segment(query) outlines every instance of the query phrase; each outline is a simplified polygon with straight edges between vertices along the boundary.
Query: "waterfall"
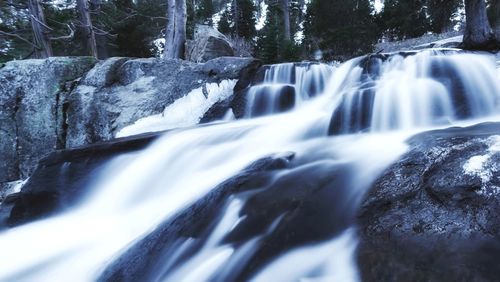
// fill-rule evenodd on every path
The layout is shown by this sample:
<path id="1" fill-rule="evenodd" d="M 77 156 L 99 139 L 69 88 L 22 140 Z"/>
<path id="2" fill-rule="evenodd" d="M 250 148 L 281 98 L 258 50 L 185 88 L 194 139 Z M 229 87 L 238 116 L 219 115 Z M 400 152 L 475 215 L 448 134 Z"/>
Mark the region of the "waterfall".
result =
<path id="1" fill-rule="evenodd" d="M 494 60 L 485 55 L 424 51 L 416 54 L 377 55 L 353 59 L 337 67 L 320 64 L 283 64 L 268 67 L 263 80 L 248 90 L 247 118 L 240 120 L 189 129 L 170 131 L 143 151 L 118 157 L 110 161 L 85 198 L 76 206 L 58 215 L 0 232 L 0 281 L 52 281 L 60 279 L 70 281 L 116 280 L 169 281 L 317 281 L 359 281 L 355 257 L 356 243 L 355 214 L 363 196 L 383 170 L 407 150 L 404 140 L 416 132 L 436 126 L 444 126 L 464 120 L 488 117 L 496 114 L 499 105 L 500 85 Z M 160 237 L 173 234 L 172 238 Z"/>
<path id="2" fill-rule="evenodd" d="M 300 64 L 290 63 L 285 63 L 271 66 L 265 71 L 263 82 L 253 86 L 249 90 L 247 94 L 249 102 L 246 107 L 246 117 L 248 118 L 272 114 L 286 111 L 299 106 L 309 99 L 317 95 L 323 91 L 334 67 L 324 64 L 304 63 Z"/>

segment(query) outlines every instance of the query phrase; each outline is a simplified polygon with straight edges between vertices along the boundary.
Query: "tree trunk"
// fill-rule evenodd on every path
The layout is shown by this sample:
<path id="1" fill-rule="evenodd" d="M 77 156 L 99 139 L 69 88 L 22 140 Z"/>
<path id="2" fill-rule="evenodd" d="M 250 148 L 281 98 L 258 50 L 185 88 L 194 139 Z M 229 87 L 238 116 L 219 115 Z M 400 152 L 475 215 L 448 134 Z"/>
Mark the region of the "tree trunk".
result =
<path id="1" fill-rule="evenodd" d="M 168 7 L 167 16 L 168 20 L 166 33 L 165 40 L 165 46 L 164 55 L 165 59 L 180 59 L 184 58 L 185 47 L 186 37 L 186 33 L 187 11 L 186 0 L 168 0 Z"/>
<path id="2" fill-rule="evenodd" d="M 98 59 L 105 59 L 109 57 L 108 50 L 108 42 L 107 35 L 105 34 L 97 34 L 94 32 L 95 36 L 96 46 L 97 51 Z M 89 3 L 90 3 L 89 7 L 90 7 L 91 14 L 95 14 L 98 19 L 101 15 L 101 10 L 102 0 L 90 0 Z M 100 26 L 99 26 L 93 25 L 100 29 L 104 29 Z"/>
<path id="3" fill-rule="evenodd" d="M 290 7 L 289 0 L 281 0 L 281 6 L 283 14 L 284 28 L 284 39 L 289 41 L 291 39 L 291 35 L 290 16 Z"/>
<path id="4" fill-rule="evenodd" d="M 79 15 L 80 23 L 81 28 L 84 41 L 84 45 L 85 45 L 87 50 L 87 54 L 96 58 L 98 57 L 96 43 L 95 34 L 93 29 L 92 22 L 90 16 L 88 4 L 87 0 L 77 0 L 77 4 L 76 7 Z"/>
<path id="5" fill-rule="evenodd" d="M 34 45 L 36 45 L 34 52 L 34 56 L 37 58 L 46 58 L 54 55 L 53 53 L 49 35 L 50 30 L 46 24 L 44 15 L 42 7 L 40 4 L 39 0 L 28 0 L 28 7 L 30 15 L 30 20 L 33 32 L 34 38 Z"/>
<path id="6" fill-rule="evenodd" d="M 239 22 L 241 17 L 240 16 L 240 11 L 238 5 L 237 0 L 233 0 L 232 3 L 232 10 L 234 27 L 233 29 L 235 34 L 239 36 Z"/>
<path id="7" fill-rule="evenodd" d="M 495 37 L 488 20 L 486 9 L 486 5 L 484 0 L 465 0 L 466 22 L 466 27 L 464 33 L 463 45 L 467 49 L 489 49 L 494 48 L 495 42 Z"/>

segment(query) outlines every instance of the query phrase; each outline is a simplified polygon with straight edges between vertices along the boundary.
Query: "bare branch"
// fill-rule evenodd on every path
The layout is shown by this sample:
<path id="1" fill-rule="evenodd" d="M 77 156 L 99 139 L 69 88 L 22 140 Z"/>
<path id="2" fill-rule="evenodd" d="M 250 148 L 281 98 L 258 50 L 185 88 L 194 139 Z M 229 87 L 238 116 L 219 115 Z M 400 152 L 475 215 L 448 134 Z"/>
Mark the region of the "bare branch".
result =
<path id="1" fill-rule="evenodd" d="M 48 26 L 44 23 L 39 20 L 33 15 L 32 14 L 29 16 L 41 25 L 50 31 L 53 31 L 53 29 Z"/>
<path id="2" fill-rule="evenodd" d="M 17 4 L 9 2 L 5 4 L 8 6 L 9 6 L 13 7 L 17 9 L 28 9 L 28 6 L 27 5 Z"/>
<path id="3" fill-rule="evenodd" d="M 65 40 L 74 38 L 74 33 L 75 35 L 74 31 L 69 24 L 66 24 L 66 25 L 69 30 L 69 34 L 64 36 L 55 37 L 51 37 L 50 40 Z"/>
<path id="4" fill-rule="evenodd" d="M 0 30 L 0 34 L 3 35 L 14 37 L 28 44 L 37 49 L 41 48 L 40 47 L 32 43 L 32 42 L 25 38 L 18 35 L 19 34 L 5 32 Z"/>

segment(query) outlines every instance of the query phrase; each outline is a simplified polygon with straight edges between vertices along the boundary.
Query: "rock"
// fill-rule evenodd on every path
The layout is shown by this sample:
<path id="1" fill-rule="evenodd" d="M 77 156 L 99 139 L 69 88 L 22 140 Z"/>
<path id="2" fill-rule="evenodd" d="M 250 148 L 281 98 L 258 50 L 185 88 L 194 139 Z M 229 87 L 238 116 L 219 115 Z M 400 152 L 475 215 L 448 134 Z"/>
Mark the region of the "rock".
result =
<path id="1" fill-rule="evenodd" d="M 263 66 L 260 64 L 255 64 L 255 65 L 244 70 L 241 75 L 239 80 L 234 89 L 234 94 L 233 98 L 231 102 L 231 108 L 236 118 L 243 118 L 245 115 L 247 100 L 247 93 L 249 88 L 262 82 L 263 82 L 266 72 L 270 66 Z"/>
<path id="2" fill-rule="evenodd" d="M 413 137 L 408 141 L 410 148 L 406 154 L 380 177 L 366 197 L 359 213 L 361 240 L 358 257 L 363 280 L 370 281 L 412 281 L 424 279 L 428 281 L 492 281 L 497 279 L 500 268 L 497 262 L 500 256 L 500 187 L 500 123 L 487 123 L 465 128 L 455 128 L 426 132 Z"/>
<path id="3" fill-rule="evenodd" d="M 39 160 L 45 155 L 57 149 L 72 148 L 114 138 L 118 131 L 142 118 L 161 113 L 167 106 L 196 89 L 203 89 L 205 95 L 209 86 L 236 79 L 261 63 L 253 58 L 223 57 L 201 64 L 178 60 L 114 58 L 98 62 L 88 57 L 72 58 L 60 57 L 41 60 L 11 61 L 0 69 L 0 141 L 0 187 L 5 186 L 5 183 L 28 178 Z M 210 103 L 219 102 L 212 99 Z"/>
<path id="4" fill-rule="evenodd" d="M 64 137 L 65 118 L 64 107 L 68 93 L 74 85 L 73 81 L 79 78 L 95 64 L 95 59 L 88 57 L 73 58 L 69 57 L 56 57 L 42 60 L 9 61 L 0 71 L 0 156 L 0 183 L 8 182 L 26 178 L 30 175 L 38 161 L 45 155 L 56 149 L 64 147 Z"/>
<path id="5" fill-rule="evenodd" d="M 194 248 L 200 247 L 205 233 L 211 229 L 225 207 L 229 196 L 236 193 L 255 190 L 268 184 L 272 181 L 272 175 L 277 171 L 282 171 L 288 168 L 294 156 L 293 152 L 288 154 L 271 156 L 258 160 L 239 173 L 219 185 L 192 206 L 182 211 L 172 219 L 165 222 L 144 238 L 138 242 L 107 267 L 98 281 L 133 281 L 142 280 L 146 276 L 162 275 L 158 270 L 167 271 L 172 269 L 165 268 L 161 258 L 172 253 L 178 245 L 185 238 L 202 241 L 195 244 Z"/>
<path id="6" fill-rule="evenodd" d="M 99 64 L 84 77 L 79 85 L 70 95 L 68 101 L 68 131 L 66 144 L 67 148 L 72 148 L 114 138 L 117 132 L 142 118 L 162 113 L 164 109 L 178 99 L 186 95 L 195 89 L 202 89 L 210 83 L 220 83 L 225 80 L 238 79 L 241 73 L 248 68 L 253 68 L 257 61 L 251 58 L 239 58 L 223 57 L 201 64 L 178 60 L 146 59 L 110 59 Z"/>
<path id="7" fill-rule="evenodd" d="M 56 151 L 41 160 L 37 168 L 19 193 L 10 194 L 0 206 L 0 228 L 15 226 L 48 216 L 75 204 L 80 197 L 85 193 L 89 183 L 95 179 L 96 172 L 108 161 L 118 155 L 137 151 L 144 148 L 161 135 L 161 133 L 153 133 L 118 139 L 89 146 L 82 147 L 75 149 Z"/>
<path id="8" fill-rule="evenodd" d="M 215 29 L 209 26 L 203 25 L 196 25 L 195 30 L 194 36 L 194 40 L 188 43 L 188 46 L 186 54 L 186 58 L 191 61 L 199 63 L 208 61 L 219 57 L 230 56 L 236 55 L 229 41 L 223 34 L 219 32 Z"/>
<path id="9" fill-rule="evenodd" d="M 260 159 L 236 175 L 223 182 L 194 204 L 158 226 L 155 230 L 138 242 L 107 267 L 99 281 L 137 281 L 147 276 L 150 280 L 170 274 L 181 261 L 200 253 L 223 214 L 230 200 L 235 198 L 244 199 L 244 203 L 238 214 L 241 220 L 222 240 L 222 245 L 241 247 L 258 238 L 258 243 L 246 255 L 243 263 L 227 272 L 218 272 L 213 281 L 249 281 L 262 267 L 292 249 L 333 238 L 350 225 L 355 214 L 350 192 L 352 175 L 352 164 L 341 164 L 331 161 L 322 161 L 311 164 L 301 164 L 295 161 L 295 154 L 289 152 Z M 161 258 L 172 258 L 167 265 Z"/>

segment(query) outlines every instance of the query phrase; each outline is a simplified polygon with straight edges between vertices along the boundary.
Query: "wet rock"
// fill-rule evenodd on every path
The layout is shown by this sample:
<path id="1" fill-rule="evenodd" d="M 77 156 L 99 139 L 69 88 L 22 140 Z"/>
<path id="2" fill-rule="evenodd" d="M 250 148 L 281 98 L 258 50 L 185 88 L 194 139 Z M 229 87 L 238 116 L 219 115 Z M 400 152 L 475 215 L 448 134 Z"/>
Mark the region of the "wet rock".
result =
<path id="1" fill-rule="evenodd" d="M 103 166 L 114 157 L 122 154 L 135 152 L 144 148 L 161 135 L 160 133 L 146 134 L 104 142 L 93 145 L 67 150 L 61 150 L 52 153 L 40 161 L 36 170 L 19 192 L 8 196 L 0 205 L 0 228 L 12 227 L 48 216 L 74 206 L 82 196 L 89 191 L 85 191 L 91 181 L 95 180 Z"/>
<path id="2" fill-rule="evenodd" d="M 500 272 L 497 262 L 500 257 L 500 250 L 498 242 L 500 235 L 500 167 L 497 163 L 500 159 L 500 123 L 486 123 L 466 128 L 453 128 L 423 133 L 413 137 L 408 142 L 411 149 L 379 178 L 366 198 L 359 213 L 361 240 L 358 257 L 363 279 L 367 281 L 387 281 L 414 280 L 440 281 L 444 280 L 465 281 L 494 281 Z"/>

